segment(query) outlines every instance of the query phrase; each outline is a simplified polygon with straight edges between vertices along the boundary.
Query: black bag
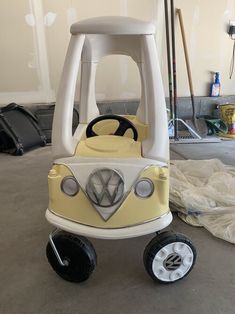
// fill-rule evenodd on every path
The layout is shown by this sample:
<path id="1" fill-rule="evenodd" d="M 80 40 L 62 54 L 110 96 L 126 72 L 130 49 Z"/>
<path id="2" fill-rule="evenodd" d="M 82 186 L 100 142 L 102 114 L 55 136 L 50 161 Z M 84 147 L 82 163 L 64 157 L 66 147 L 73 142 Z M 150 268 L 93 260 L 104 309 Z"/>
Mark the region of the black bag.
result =
<path id="1" fill-rule="evenodd" d="M 40 128 L 44 133 L 45 134 L 47 139 L 47 143 L 51 143 L 51 136 L 52 130 L 53 118 L 55 107 L 54 103 L 53 105 L 46 105 L 38 106 L 35 112 L 34 112 L 38 120 Z M 76 129 L 79 123 L 79 114 L 77 109 L 75 107 L 73 110 L 73 115 L 72 132 L 73 134 Z"/>
<path id="2" fill-rule="evenodd" d="M 4 152 L 9 153 L 16 155 L 23 155 L 24 152 L 35 147 L 42 146 L 46 146 L 46 137 L 40 128 L 38 124 L 37 118 L 31 112 L 25 108 L 14 103 L 12 103 L 4 107 L 0 108 L 0 152 Z"/>

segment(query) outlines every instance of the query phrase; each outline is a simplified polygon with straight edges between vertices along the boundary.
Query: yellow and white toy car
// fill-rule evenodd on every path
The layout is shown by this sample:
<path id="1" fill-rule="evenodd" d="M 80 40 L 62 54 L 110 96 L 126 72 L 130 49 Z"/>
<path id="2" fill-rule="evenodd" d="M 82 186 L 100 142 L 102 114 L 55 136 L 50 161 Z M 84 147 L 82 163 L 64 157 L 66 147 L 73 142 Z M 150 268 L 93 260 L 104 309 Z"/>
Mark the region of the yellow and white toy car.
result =
<path id="1" fill-rule="evenodd" d="M 159 232 L 171 223 L 172 215 L 169 209 L 169 154 L 168 129 L 165 100 L 154 35 L 155 29 L 153 24 L 126 17 L 101 17 L 81 21 L 71 26 L 71 38 L 65 62 L 57 98 L 52 135 L 54 164 L 49 173 L 49 204 L 46 214 L 47 220 L 57 228 L 49 237 L 47 248 L 47 255 L 49 262 L 58 275 L 68 281 L 79 282 L 86 280 L 94 270 L 96 263 L 96 253 L 91 243 L 85 237 L 105 239 L 121 239 L 141 236 L 152 233 L 158 234 L 147 246 L 144 253 L 144 264 L 147 271 L 154 280 L 168 283 L 177 281 L 187 275 L 193 267 L 196 256 L 196 251 L 191 241 L 182 235 L 171 232 Z M 95 97 L 95 74 L 97 65 L 101 58 L 110 54 L 118 54 L 129 55 L 138 65 L 142 86 L 140 103 L 136 116 L 106 115 L 99 115 Z M 72 119 L 76 82 L 81 59 L 81 84 L 79 114 L 80 112 L 80 122 L 74 135 L 72 135 Z"/>

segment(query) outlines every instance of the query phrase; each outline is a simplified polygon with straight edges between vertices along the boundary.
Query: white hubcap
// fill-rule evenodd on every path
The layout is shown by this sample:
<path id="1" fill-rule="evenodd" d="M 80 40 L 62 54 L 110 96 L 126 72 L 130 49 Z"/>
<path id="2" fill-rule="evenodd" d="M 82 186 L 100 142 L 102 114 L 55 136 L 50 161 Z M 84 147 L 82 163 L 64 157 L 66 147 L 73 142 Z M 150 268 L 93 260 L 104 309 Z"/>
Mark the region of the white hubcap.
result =
<path id="1" fill-rule="evenodd" d="M 167 282 L 172 282 L 177 280 L 185 276 L 192 266 L 194 259 L 194 254 L 190 246 L 183 242 L 174 242 L 165 246 L 157 252 L 153 261 L 152 265 L 152 269 L 154 274 L 159 280 Z"/>

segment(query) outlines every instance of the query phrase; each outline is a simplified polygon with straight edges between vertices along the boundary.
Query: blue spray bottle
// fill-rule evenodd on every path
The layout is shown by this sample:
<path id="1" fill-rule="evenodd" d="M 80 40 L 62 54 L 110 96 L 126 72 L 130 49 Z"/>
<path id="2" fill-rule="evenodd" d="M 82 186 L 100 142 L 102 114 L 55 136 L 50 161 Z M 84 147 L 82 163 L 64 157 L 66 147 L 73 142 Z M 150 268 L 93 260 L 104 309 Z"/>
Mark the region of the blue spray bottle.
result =
<path id="1" fill-rule="evenodd" d="M 215 77 L 214 81 L 211 85 L 210 94 L 211 97 L 219 97 L 220 95 L 220 86 L 221 88 L 220 80 L 220 76 L 219 72 L 215 72 Z"/>

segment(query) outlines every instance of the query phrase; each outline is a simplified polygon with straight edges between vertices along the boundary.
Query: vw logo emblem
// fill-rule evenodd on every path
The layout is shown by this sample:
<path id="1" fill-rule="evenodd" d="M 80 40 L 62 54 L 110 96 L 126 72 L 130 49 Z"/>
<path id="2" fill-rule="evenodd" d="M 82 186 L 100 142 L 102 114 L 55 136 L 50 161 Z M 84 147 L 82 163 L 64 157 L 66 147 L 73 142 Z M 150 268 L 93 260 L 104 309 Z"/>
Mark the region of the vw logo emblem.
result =
<path id="1" fill-rule="evenodd" d="M 179 268 L 179 267 L 182 263 L 182 259 L 181 256 L 175 253 L 170 254 L 167 258 L 166 258 L 164 262 L 164 267 L 167 269 L 165 270 L 173 271 Z"/>
<path id="2" fill-rule="evenodd" d="M 88 179 L 88 182 L 86 187 L 86 191 L 88 196 L 93 203 L 99 206 L 104 207 L 109 207 L 114 205 L 118 203 L 122 199 L 124 192 L 124 181 L 121 175 L 115 170 L 105 168 L 97 170 L 90 175 Z"/>

